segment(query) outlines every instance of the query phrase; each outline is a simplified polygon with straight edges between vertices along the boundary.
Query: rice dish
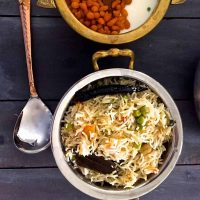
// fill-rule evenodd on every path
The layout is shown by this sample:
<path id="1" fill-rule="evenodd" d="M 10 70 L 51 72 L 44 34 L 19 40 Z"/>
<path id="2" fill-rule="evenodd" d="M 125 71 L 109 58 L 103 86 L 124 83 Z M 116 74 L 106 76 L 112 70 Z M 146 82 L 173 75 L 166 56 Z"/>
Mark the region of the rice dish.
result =
<path id="1" fill-rule="evenodd" d="M 78 169 L 84 177 L 94 183 L 98 183 L 102 184 L 107 183 L 114 187 L 131 188 L 135 186 L 136 182 L 142 179 L 146 181 L 149 175 L 159 173 L 159 167 L 162 163 L 162 156 L 166 149 L 165 144 L 172 140 L 174 122 L 169 111 L 158 95 L 149 88 L 147 90 L 139 92 L 135 92 L 124 94 L 111 94 L 101 95 L 82 102 L 77 102 L 73 105 L 69 106 L 64 114 L 61 129 L 61 140 L 66 158 L 68 162 L 72 163 L 74 169 Z M 102 173 L 101 171 L 79 164 L 76 158 L 80 156 L 83 158 L 90 158 L 91 155 L 102 158 L 107 162 L 111 160 L 113 169 L 108 173 Z M 133 85 L 137 82 L 124 79 L 111 81 L 112 83 L 119 84 Z M 110 79 L 101 80 L 101 85 L 110 84 Z M 94 86 L 88 86 L 87 90 Z"/>

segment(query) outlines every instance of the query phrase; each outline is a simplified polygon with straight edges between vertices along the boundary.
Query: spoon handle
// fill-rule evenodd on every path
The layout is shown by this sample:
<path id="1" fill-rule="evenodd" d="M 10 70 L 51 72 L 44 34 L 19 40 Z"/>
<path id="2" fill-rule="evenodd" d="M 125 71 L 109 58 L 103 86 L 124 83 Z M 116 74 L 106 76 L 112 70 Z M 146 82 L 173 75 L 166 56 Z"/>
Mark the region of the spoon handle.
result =
<path id="1" fill-rule="evenodd" d="M 31 43 L 31 37 L 30 20 L 30 8 L 31 10 L 30 1 L 32 0 L 19 0 L 20 8 L 20 13 L 22 26 L 23 32 L 24 41 L 26 58 L 27 67 L 29 83 L 30 92 L 30 96 L 33 97 L 37 97 L 38 95 L 35 87 L 33 74 L 32 63 Z"/>

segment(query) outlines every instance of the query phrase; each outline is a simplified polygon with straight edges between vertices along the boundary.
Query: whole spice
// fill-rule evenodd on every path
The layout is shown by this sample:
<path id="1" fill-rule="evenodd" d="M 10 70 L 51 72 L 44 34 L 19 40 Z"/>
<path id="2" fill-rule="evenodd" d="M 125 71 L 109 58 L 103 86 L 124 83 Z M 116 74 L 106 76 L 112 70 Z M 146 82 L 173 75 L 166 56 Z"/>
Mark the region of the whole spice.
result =
<path id="1" fill-rule="evenodd" d="M 116 170 L 114 161 L 109 160 L 105 160 L 104 157 L 100 156 L 96 156 L 93 154 L 94 155 L 84 156 L 86 157 L 76 154 L 75 158 L 76 160 L 77 165 L 97 171 L 104 174 L 109 174 Z"/>
<path id="2" fill-rule="evenodd" d="M 127 18 L 128 17 L 128 13 L 126 9 L 125 10 L 125 6 L 131 4 L 132 0 L 66 0 L 67 3 L 70 9 L 77 19 L 86 26 L 94 31 L 105 34 L 119 34 L 121 30 L 130 28 L 130 23 Z"/>
<path id="3" fill-rule="evenodd" d="M 102 95 L 113 94 L 124 94 L 138 92 L 142 92 L 148 89 L 147 87 L 141 86 L 136 86 L 118 85 L 106 85 L 93 89 L 92 89 L 85 91 L 81 91 L 81 90 L 75 93 L 73 100 L 72 98 L 72 103 L 74 103 L 88 100 L 89 99 Z"/>

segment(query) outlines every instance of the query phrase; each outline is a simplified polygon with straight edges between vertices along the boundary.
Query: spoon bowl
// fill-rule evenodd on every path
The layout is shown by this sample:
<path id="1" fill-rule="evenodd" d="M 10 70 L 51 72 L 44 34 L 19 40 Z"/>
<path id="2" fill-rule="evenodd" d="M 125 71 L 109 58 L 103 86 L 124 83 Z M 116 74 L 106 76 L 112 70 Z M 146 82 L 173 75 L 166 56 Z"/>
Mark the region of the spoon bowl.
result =
<path id="1" fill-rule="evenodd" d="M 23 152 L 28 153 L 36 153 L 41 151 L 47 148 L 50 144 L 50 130 L 52 119 L 52 115 L 50 111 L 47 107 L 41 100 L 41 99 L 37 97 L 34 97 L 29 99 L 29 100 L 18 117 L 14 128 L 14 132 L 13 136 L 14 142 L 17 148 Z"/>

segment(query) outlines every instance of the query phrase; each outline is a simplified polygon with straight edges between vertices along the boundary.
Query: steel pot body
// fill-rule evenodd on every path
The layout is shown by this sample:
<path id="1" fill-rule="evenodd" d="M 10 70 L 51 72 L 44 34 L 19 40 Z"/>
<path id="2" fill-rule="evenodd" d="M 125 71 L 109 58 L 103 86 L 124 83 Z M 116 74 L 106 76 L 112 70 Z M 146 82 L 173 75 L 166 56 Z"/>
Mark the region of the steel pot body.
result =
<path id="1" fill-rule="evenodd" d="M 180 154 L 182 149 L 183 137 L 183 131 L 181 118 L 178 110 L 175 103 L 172 98 L 169 94 L 164 87 L 155 80 L 149 76 L 141 72 L 130 69 L 115 68 L 109 69 L 97 71 L 86 76 L 76 83 L 65 93 L 63 97 L 60 101 L 55 112 L 54 120 L 52 130 L 52 134 L 51 141 L 53 154 L 57 165 L 60 170 L 66 179 L 79 190 L 89 195 L 98 199 L 117 200 L 124 200 L 136 198 L 141 196 L 151 191 L 164 181 L 173 169 L 175 166 Z M 98 187 L 86 181 L 71 168 L 66 161 L 64 153 L 62 149 L 60 134 L 60 123 L 63 117 L 65 111 L 71 100 L 76 92 L 91 83 L 97 80 L 109 77 L 128 77 L 132 79 L 135 79 L 147 84 L 151 89 L 161 97 L 165 104 L 168 108 L 173 118 L 176 122 L 172 142 L 168 150 L 167 156 L 162 166 L 161 166 L 159 174 L 151 177 L 145 182 L 137 186 L 133 189 L 116 190 L 112 189 L 105 189 L 101 187 Z M 104 57 L 108 55 L 116 56 L 119 55 L 128 55 L 132 57 L 129 68 L 132 68 L 134 59 L 133 58 L 133 53 L 129 50 L 124 50 L 112 49 L 108 51 L 98 52 L 94 54 L 93 59 L 95 69 L 99 69 L 96 61 L 101 57 Z"/>

